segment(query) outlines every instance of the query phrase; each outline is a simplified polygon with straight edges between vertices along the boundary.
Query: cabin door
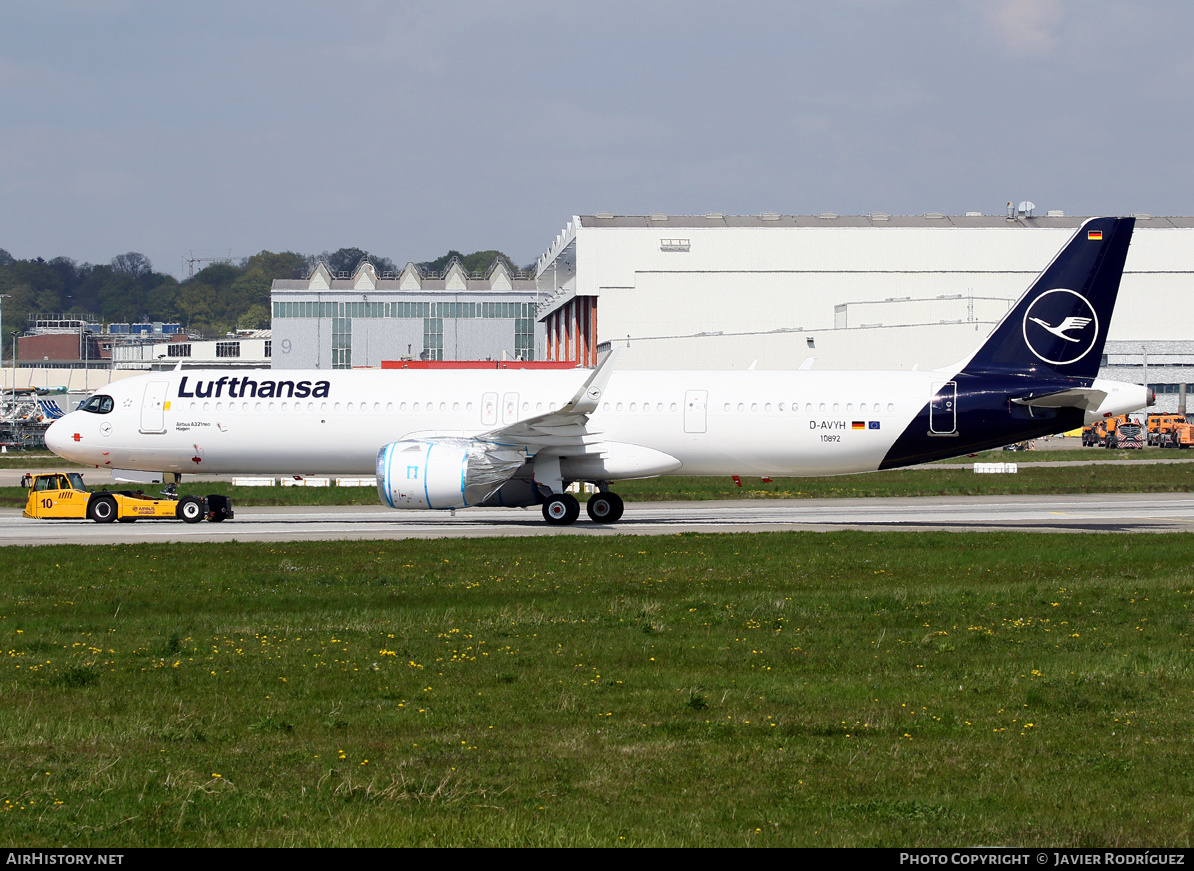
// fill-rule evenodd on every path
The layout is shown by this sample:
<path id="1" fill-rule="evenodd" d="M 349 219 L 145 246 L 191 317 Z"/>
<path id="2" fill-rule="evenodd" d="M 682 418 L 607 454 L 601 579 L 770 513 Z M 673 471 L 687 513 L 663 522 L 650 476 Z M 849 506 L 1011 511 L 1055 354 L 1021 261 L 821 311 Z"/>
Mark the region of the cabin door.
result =
<path id="1" fill-rule="evenodd" d="M 933 384 L 934 393 L 930 403 L 930 433 L 938 435 L 951 435 L 956 434 L 956 402 L 957 387 L 955 381 Z"/>
<path id="2" fill-rule="evenodd" d="M 140 422 L 140 433 L 162 433 L 166 432 L 164 417 L 166 399 L 170 382 L 160 381 L 153 381 L 147 384 L 144 391 Z"/>

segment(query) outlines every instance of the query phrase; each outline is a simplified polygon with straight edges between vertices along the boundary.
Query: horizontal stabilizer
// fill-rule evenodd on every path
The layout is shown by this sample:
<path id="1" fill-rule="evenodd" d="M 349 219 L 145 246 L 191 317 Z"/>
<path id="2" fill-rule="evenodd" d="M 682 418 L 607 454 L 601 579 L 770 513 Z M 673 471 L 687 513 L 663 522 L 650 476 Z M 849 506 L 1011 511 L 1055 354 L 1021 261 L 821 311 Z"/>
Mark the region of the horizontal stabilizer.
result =
<path id="1" fill-rule="evenodd" d="M 1084 410 L 1090 410 L 1097 409 L 1109 395 L 1104 391 L 1091 388 L 1075 388 L 1066 390 L 1039 395 L 1016 398 L 1012 400 L 1013 404 L 1038 408 L 1076 408 Z"/>

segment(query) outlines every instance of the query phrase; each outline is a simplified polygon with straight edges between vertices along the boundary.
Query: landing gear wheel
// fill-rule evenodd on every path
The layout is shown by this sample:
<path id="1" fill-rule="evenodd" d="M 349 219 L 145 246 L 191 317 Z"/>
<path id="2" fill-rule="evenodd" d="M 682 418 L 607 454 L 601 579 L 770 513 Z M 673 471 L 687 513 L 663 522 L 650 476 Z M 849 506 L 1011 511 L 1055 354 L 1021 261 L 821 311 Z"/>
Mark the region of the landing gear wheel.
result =
<path id="1" fill-rule="evenodd" d="M 176 509 L 176 516 L 180 519 L 187 523 L 196 523 L 202 520 L 205 512 L 201 501 L 197 498 L 193 496 L 186 496 L 180 500 Z"/>
<path id="2" fill-rule="evenodd" d="M 118 508 L 115 498 L 109 495 L 99 495 L 92 498 L 88 504 L 87 513 L 88 517 L 97 523 L 110 523 L 117 519 Z"/>
<path id="3" fill-rule="evenodd" d="M 588 500 L 586 507 L 589 518 L 593 521 L 599 523 L 614 523 L 620 519 L 624 510 L 623 500 L 616 494 L 608 491 L 596 494 Z"/>
<path id="4" fill-rule="evenodd" d="M 571 494 L 564 493 L 550 497 L 543 507 L 543 515 L 546 522 L 551 525 L 570 525 L 576 521 L 580 510 L 579 503 Z"/>

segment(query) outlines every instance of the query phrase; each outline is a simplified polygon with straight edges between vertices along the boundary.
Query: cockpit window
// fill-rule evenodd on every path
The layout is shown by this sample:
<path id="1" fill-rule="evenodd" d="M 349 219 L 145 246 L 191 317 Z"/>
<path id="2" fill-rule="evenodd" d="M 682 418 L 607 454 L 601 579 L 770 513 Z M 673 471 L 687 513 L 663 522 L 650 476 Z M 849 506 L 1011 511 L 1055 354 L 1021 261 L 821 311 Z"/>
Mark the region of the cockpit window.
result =
<path id="1" fill-rule="evenodd" d="M 106 414 L 112 411 L 114 407 L 114 402 L 111 396 L 96 394 L 79 407 L 79 410 L 100 414 Z"/>

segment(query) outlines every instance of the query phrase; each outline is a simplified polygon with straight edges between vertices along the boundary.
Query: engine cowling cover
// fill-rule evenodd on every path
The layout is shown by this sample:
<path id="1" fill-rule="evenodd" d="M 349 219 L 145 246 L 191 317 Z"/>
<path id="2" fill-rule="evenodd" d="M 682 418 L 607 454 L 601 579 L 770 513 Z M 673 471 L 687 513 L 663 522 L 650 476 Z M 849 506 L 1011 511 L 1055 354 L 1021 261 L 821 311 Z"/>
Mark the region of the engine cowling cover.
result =
<path id="1" fill-rule="evenodd" d="M 525 462 L 525 453 L 520 449 L 491 445 L 471 439 L 427 439 L 394 442 L 383 447 L 377 456 L 377 483 L 381 503 L 397 509 L 446 509 L 470 507 L 480 504 L 500 488 Z"/>

